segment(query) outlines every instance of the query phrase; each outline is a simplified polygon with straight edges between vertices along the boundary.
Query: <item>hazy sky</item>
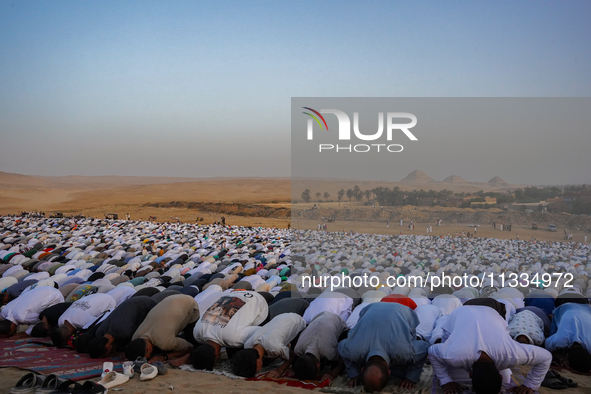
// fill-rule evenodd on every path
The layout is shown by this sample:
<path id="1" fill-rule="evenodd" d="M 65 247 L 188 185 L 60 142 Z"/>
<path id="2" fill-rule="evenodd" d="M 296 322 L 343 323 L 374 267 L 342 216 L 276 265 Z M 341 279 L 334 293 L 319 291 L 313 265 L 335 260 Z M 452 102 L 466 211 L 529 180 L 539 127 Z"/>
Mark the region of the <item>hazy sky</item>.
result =
<path id="1" fill-rule="evenodd" d="M 591 93 L 591 7 L 590 1 L 396 1 L 342 2 L 70 1 L 9 1 L 0 1 L 0 171 L 45 175 L 274 176 L 290 176 L 290 97 L 324 96 L 445 97 L 590 97 Z M 560 170 L 547 183 L 562 183 Z M 442 157 L 440 165 L 454 162 L 454 157 Z M 473 148 L 487 150 L 475 140 Z"/>

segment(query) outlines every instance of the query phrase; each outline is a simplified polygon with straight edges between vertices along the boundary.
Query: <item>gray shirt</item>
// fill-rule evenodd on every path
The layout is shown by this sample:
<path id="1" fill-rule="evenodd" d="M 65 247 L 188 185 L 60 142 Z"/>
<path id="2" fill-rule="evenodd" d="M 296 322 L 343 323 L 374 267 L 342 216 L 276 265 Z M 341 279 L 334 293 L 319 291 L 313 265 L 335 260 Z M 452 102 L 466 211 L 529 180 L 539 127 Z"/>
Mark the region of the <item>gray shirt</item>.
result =
<path id="1" fill-rule="evenodd" d="M 337 346 L 338 346 L 338 338 L 347 327 L 346 324 L 341 317 L 331 312 L 326 311 L 319 314 L 312 320 L 308 326 L 300 335 L 300 337 L 294 349 L 295 355 L 300 356 L 309 353 L 315 356 L 319 361 L 323 358 L 333 361 L 339 357 Z"/>

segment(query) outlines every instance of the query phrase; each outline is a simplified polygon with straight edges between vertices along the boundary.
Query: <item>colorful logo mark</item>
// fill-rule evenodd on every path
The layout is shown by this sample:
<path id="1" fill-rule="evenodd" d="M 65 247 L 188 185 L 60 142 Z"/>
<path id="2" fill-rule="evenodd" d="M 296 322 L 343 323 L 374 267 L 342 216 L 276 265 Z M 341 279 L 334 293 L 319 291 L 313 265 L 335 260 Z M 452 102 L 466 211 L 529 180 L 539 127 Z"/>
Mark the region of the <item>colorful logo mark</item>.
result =
<path id="1" fill-rule="evenodd" d="M 307 107 L 301 107 L 308 110 L 312 112 L 322 119 L 323 122 L 326 127 L 326 128 L 328 132 L 328 127 L 326 122 L 323 116 L 317 111 L 311 108 Z M 321 128 L 322 130 L 323 128 L 323 127 L 318 118 L 312 114 L 308 112 L 301 112 L 313 118 L 318 123 Z"/>

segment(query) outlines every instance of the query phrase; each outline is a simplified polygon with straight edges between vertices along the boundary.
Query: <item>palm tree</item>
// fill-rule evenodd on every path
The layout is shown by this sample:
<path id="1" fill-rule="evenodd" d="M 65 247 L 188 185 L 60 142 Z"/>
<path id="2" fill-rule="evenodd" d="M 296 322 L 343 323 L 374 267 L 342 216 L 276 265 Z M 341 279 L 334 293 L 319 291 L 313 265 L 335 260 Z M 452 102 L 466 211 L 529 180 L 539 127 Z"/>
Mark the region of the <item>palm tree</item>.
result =
<path id="1" fill-rule="evenodd" d="M 311 191 L 308 189 L 306 189 L 301 195 L 302 199 L 307 203 L 309 203 L 311 198 Z"/>
<path id="2" fill-rule="evenodd" d="M 345 194 L 345 193 L 344 189 L 340 189 L 338 193 L 337 192 L 337 196 L 339 204 L 340 206 L 340 203 Z"/>
<path id="3" fill-rule="evenodd" d="M 320 203 L 321 194 L 320 192 L 316 192 L 315 195 L 319 203 Z"/>
<path id="4" fill-rule="evenodd" d="M 329 199 L 330 195 L 328 192 L 324 192 L 323 196 L 325 199 L 327 203 L 328 201 L 328 197 Z"/>
<path id="5" fill-rule="evenodd" d="M 364 192 L 366 199 L 367 197 L 368 203 L 372 194 L 372 191 L 368 189 L 369 190 L 367 190 Z"/>
<path id="6" fill-rule="evenodd" d="M 353 191 L 352 189 L 348 189 L 346 192 L 346 196 L 349 198 L 350 202 L 353 197 L 354 196 Z"/>

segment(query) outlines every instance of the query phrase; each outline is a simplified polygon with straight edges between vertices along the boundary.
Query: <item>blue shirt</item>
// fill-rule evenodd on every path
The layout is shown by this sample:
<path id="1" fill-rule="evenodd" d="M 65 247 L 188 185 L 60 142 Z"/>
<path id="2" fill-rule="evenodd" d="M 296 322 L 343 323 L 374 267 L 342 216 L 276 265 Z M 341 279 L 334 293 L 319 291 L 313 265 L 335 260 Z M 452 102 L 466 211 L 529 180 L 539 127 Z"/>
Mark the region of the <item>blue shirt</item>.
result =
<path id="1" fill-rule="evenodd" d="M 591 352 L 591 306 L 582 304 L 570 303 L 566 303 L 555 309 L 551 328 L 550 337 L 546 339 L 545 346 L 547 350 L 552 351 L 571 347 L 575 342 L 581 344 L 587 351 Z"/>
<path id="2" fill-rule="evenodd" d="M 370 357 L 378 356 L 384 359 L 392 370 L 397 367 L 404 369 L 402 376 L 414 382 L 418 381 L 428 354 L 429 343 L 416 339 L 416 328 L 419 324 L 419 320 L 415 312 L 408 307 L 397 303 L 373 303 L 362 310 L 357 324 L 349 333 L 348 338 L 339 343 L 338 350 L 345 364 L 349 378 L 353 378 L 361 374 L 361 368 Z"/>

